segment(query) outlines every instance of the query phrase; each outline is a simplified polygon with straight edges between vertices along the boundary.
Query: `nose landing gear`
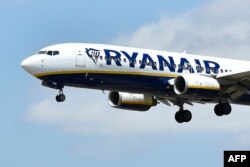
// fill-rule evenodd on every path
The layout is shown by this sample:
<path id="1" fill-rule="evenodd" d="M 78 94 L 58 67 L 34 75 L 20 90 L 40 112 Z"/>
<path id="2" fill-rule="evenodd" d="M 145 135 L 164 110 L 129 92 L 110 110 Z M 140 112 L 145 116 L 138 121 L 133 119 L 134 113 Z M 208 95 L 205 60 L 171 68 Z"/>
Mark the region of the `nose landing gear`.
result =
<path id="1" fill-rule="evenodd" d="M 59 89 L 59 93 L 56 97 L 56 101 L 59 102 L 64 102 L 66 98 L 67 97 L 63 94 L 63 90 L 61 89 Z"/>
<path id="2" fill-rule="evenodd" d="M 42 81 L 42 85 L 46 87 L 47 87 L 59 90 L 59 93 L 55 98 L 57 102 L 64 102 L 66 98 L 64 94 L 63 95 L 63 91 L 64 85 L 63 84 L 59 82 L 49 81 Z"/>

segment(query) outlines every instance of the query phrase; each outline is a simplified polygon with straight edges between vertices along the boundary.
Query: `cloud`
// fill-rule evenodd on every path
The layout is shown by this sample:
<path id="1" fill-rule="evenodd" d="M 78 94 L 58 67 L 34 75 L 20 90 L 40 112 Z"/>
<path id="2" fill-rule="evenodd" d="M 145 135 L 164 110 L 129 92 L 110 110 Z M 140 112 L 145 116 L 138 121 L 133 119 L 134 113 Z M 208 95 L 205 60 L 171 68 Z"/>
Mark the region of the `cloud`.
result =
<path id="1" fill-rule="evenodd" d="M 250 115 L 249 108 L 242 106 L 233 106 L 234 111 L 230 116 L 220 118 L 215 116 L 212 105 L 195 105 L 195 107 L 188 107 L 193 113 L 193 119 L 190 123 L 181 125 L 176 123 L 174 119 L 174 114 L 178 108 L 160 105 L 144 113 L 120 110 L 109 107 L 107 101 L 107 96 L 103 96 L 99 91 L 87 90 L 71 89 L 67 95 L 67 99 L 65 103 L 56 103 L 53 98 L 45 99 L 30 106 L 28 110 L 25 114 L 25 119 L 31 122 L 51 126 L 57 127 L 64 131 L 72 133 L 80 133 L 85 135 L 98 134 L 112 135 L 116 134 L 120 135 L 158 133 L 187 133 L 195 131 L 201 132 L 206 131 L 228 132 L 239 135 L 236 140 L 243 144 L 248 144 L 249 139 L 248 130 L 250 127 L 250 123 L 248 119 Z M 250 1 L 246 0 L 216 0 L 208 3 L 184 14 L 174 17 L 164 17 L 157 21 L 141 27 L 130 35 L 117 37 L 113 43 L 123 45 L 146 48 L 166 50 L 179 52 L 185 50 L 191 53 L 212 55 L 216 55 L 222 57 L 226 57 L 247 59 L 250 49 L 249 45 L 250 41 L 250 11 L 248 8 Z"/>
<path id="2" fill-rule="evenodd" d="M 141 27 L 131 35 L 123 36 L 118 37 L 114 42 L 123 45 L 137 47 L 157 49 L 180 52 L 186 50 L 190 53 L 212 55 L 223 57 L 240 58 L 247 58 L 249 53 L 250 31 L 250 12 L 247 8 L 250 4 L 250 0 L 241 0 L 237 1 L 229 0 L 216 0 L 218 1 L 213 1 L 186 13 L 172 18 L 168 17 L 164 17 L 157 21 Z"/>
<path id="3" fill-rule="evenodd" d="M 151 109 L 151 110 L 145 113 L 114 109 L 109 107 L 105 96 L 101 94 L 101 92 L 90 90 L 86 90 L 79 92 L 72 89 L 68 96 L 66 103 L 57 103 L 54 98 L 46 99 L 31 106 L 25 116 L 26 120 L 48 126 L 53 126 L 69 133 L 79 133 L 85 135 L 95 134 L 112 135 L 123 135 L 157 133 L 186 133 L 196 131 L 228 131 L 236 133 L 240 130 L 246 130 L 250 127 L 250 123 L 248 120 L 249 113 L 244 111 L 244 107 L 234 106 L 234 111 L 229 117 L 217 117 L 213 112 L 213 105 L 197 105 L 194 107 L 188 107 L 193 113 L 193 119 L 190 123 L 181 125 L 176 123 L 174 119 L 174 115 L 178 108 L 161 105 Z"/>

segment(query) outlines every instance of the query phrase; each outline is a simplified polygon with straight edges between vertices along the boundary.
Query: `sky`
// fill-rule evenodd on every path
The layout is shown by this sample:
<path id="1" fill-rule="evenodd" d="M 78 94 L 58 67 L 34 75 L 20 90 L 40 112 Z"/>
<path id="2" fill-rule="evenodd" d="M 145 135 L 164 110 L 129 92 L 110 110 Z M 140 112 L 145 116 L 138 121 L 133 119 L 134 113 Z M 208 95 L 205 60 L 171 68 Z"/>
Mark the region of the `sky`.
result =
<path id="1" fill-rule="evenodd" d="M 69 42 L 100 43 L 182 52 L 222 57 L 228 58 L 249 60 L 250 46 L 250 21 L 249 0 L 191 0 L 187 1 L 175 0 L 154 1 L 130 0 L 125 1 L 105 0 L 94 1 L 78 0 L 67 1 L 63 0 L 42 0 L 10 0 L 0 2 L 0 17 L 1 25 L 0 29 L 1 65 L 0 70 L 2 77 L 1 87 L 0 134 L 0 166 L 13 167 L 33 167 L 56 166 L 67 167 L 71 166 L 80 167 L 91 167 L 102 166 L 113 167 L 142 166 L 146 167 L 157 166 L 173 166 L 177 167 L 186 166 L 220 167 L 223 163 L 223 150 L 250 150 L 250 107 L 233 105 L 233 111 L 230 116 L 218 118 L 213 111 L 214 105 L 204 105 L 184 106 L 193 112 L 193 120 L 187 124 L 179 124 L 174 121 L 174 114 L 179 109 L 175 106 L 169 107 L 161 104 L 145 113 L 126 111 L 111 108 L 108 104 L 107 91 L 104 95 L 101 91 L 72 88 L 65 88 L 66 100 L 63 104 L 55 102 L 55 95 L 59 92 L 41 86 L 41 82 L 28 74 L 20 67 L 20 62 L 40 49 L 53 44 Z"/>

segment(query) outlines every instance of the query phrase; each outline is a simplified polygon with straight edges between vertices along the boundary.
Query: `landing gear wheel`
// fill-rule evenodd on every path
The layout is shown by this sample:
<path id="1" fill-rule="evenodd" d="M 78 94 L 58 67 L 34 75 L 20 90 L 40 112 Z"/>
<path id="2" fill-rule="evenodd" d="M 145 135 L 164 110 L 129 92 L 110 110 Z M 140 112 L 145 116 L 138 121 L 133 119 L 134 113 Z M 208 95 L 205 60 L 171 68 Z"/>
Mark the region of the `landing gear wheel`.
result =
<path id="1" fill-rule="evenodd" d="M 184 122 L 181 111 L 178 111 L 177 113 L 176 111 L 175 118 L 178 123 L 183 123 Z"/>
<path id="2" fill-rule="evenodd" d="M 58 94 L 56 97 L 56 101 L 59 102 L 61 102 Z"/>
<path id="3" fill-rule="evenodd" d="M 59 97 L 60 101 L 63 102 L 64 102 L 66 98 L 64 94 L 60 94 Z"/>
<path id="4" fill-rule="evenodd" d="M 56 101 L 59 102 L 64 102 L 66 98 L 66 97 L 62 92 L 61 94 L 62 90 L 60 90 L 60 95 L 59 93 L 56 97 Z"/>
<path id="5" fill-rule="evenodd" d="M 221 104 L 217 104 L 214 109 L 215 114 L 218 116 L 223 116 L 222 104 L 221 106 Z"/>
<path id="6" fill-rule="evenodd" d="M 216 115 L 218 116 L 229 115 L 231 113 L 232 109 L 231 105 L 228 103 L 220 103 L 216 105 L 214 109 Z"/>
<path id="7" fill-rule="evenodd" d="M 188 110 L 181 110 L 177 112 L 176 111 L 175 118 L 178 123 L 190 122 L 192 118 L 192 113 Z"/>
<path id="8" fill-rule="evenodd" d="M 224 115 L 229 115 L 231 113 L 232 109 L 231 105 L 228 103 L 223 103 L 222 106 Z"/>
<path id="9" fill-rule="evenodd" d="M 56 100 L 57 102 L 61 102 L 65 101 L 66 98 L 64 94 L 60 94 L 56 96 Z"/>
<path id="10" fill-rule="evenodd" d="M 192 113 L 188 110 L 184 110 L 183 112 L 182 110 L 182 116 L 184 121 L 187 122 L 191 121 L 192 117 Z"/>

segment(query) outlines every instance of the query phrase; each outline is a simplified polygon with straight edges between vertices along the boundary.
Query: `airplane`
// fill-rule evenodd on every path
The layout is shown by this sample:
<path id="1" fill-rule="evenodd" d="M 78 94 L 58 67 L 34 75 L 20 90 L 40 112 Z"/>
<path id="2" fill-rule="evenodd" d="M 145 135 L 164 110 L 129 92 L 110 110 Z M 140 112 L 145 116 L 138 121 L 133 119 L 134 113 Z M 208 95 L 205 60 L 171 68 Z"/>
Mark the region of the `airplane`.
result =
<path id="1" fill-rule="evenodd" d="M 59 94 L 55 97 L 57 102 L 61 102 L 65 101 L 66 97 L 63 92 L 64 86 L 94 89 L 111 91 L 108 96 L 109 100 L 109 105 L 115 108 L 143 112 L 160 103 L 170 106 L 175 104 L 180 109 L 175 113 L 175 118 L 178 123 L 189 122 L 192 118 L 192 113 L 188 110 L 184 110 L 184 105 L 193 105 L 194 103 L 207 104 L 205 103 L 215 104 L 214 111 L 217 116 L 229 115 L 232 110 L 231 104 L 250 105 L 250 62 L 241 60 L 220 58 L 182 53 L 152 50 L 118 46 L 100 44 L 78 43 L 64 43 L 46 47 L 21 62 L 22 68 L 35 77 L 41 80 L 43 86 L 59 90 Z"/>

